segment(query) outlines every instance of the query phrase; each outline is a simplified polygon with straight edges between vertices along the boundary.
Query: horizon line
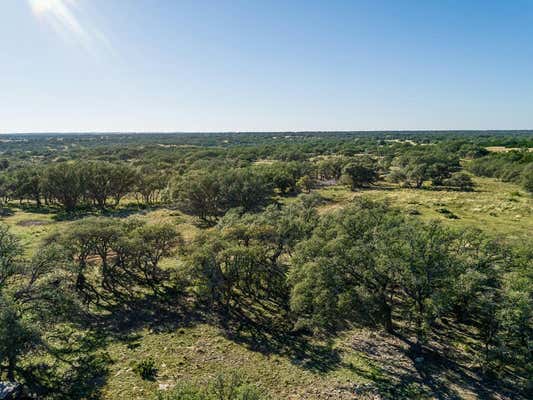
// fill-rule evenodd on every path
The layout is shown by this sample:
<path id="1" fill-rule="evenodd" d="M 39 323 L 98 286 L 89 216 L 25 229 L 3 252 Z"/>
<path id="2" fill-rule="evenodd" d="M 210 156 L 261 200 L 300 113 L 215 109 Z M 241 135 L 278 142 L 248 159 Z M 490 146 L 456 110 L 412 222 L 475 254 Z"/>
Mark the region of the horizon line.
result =
<path id="1" fill-rule="evenodd" d="M 435 133 L 458 132 L 529 132 L 533 133 L 533 128 L 526 128 L 522 129 L 382 129 L 360 130 L 263 130 L 241 130 L 203 131 L 35 131 L 13 132 L 0 132 L 0 135 L 99 135 L 144 134 L 166 134 L 170 135 L 175 134 L 271 134 L 287 134 L 310 133 L 403 133 L 419 133 L 428 132 Z"/>

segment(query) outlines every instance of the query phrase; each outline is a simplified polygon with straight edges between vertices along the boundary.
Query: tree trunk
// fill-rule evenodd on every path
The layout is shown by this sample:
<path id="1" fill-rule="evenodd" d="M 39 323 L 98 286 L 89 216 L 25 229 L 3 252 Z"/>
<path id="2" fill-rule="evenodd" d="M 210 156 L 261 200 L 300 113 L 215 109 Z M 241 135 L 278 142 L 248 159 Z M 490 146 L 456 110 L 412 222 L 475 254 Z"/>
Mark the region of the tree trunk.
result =
<path id="1" fill-rule="evenodd" d="M 12 357 L 11 356 L 8 360 L 7 371 L 7 377 L 8 381 L 14 382 L 15 380 L 15 375 L 14 375 L 16 364 L 16 360 Z"/>
<path id="2" fill-rule="evenodd" d="M 394 327 L 392 317 L 392 309 L 390 305 L 385 301 L 383 307 L 384 317 L 383 315 L 384 320 L 384 324 L 385 330 L 389 333 L 394 333 Z"/>

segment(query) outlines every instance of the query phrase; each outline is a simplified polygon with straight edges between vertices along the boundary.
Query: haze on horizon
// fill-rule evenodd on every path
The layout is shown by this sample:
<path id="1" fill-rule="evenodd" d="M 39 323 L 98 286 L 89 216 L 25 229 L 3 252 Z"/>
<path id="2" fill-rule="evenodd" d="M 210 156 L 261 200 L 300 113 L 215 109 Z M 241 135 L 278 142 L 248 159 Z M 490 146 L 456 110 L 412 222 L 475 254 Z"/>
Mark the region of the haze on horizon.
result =
<path id="1" fill-rule="evenodd" d="M 139 132 L 379 130 L 533 129 L 533 2 L 527 0 L 505 1 L 309 1 L 224 1 L 74 0 L 4 0 L 0 6 L 0 133 L 49 132 Z"/>

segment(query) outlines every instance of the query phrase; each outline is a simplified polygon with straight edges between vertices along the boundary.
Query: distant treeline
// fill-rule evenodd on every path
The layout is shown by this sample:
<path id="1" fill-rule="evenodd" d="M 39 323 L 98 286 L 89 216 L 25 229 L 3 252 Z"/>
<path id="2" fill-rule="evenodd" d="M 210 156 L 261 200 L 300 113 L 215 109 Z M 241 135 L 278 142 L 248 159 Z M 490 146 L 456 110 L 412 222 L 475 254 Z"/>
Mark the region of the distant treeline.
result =
<path id="1" fill-rule="evenodd" d="M 32 201 L 37 207 L 59 205 L 69 212 L 79 208 L 96 207 L 103 209 L 116 206 L 126 197 L 141 204 L 150 205 L 157 203 L 176 204 L 184 210 L 205 220 L 218 218 L 231 208 L 240 207 L 249 212 L 273 201 L 275 196 L 292 195 L 301 192 L 309 192 L 317 186 L 342 183 L 354 190 L 368 186 L 385 179 L 411 187 L 420 188 L 425 184 L 457 190 L 471 190 L 474 184 L 468 174 L 461 172 L 460 156 L 439 146 L 415 146 L 409 145 L 397 153 L 384 156 L 368 153 L 349 155 L 329 155 L 294 161 L 281 161 L 251 162 L 234 157 L 207 150 L 192 153 L 175 164 L 171 163 L 145 162 L 139 165 L 129 161 L 59 161 L 48 163 L 20 164 L 0 170 L 0 201 L 4 203 L 14 200 L 21 202 Z"/>
<path id="2" fill-rule="evenodd" d="M 533 148 L 533 135 L 531 131 L 473 131 L 393 132 L 305 132 L 267 133 L 143 134 L 75 134 L 1 135 L 0 140 L 0 161 L 5 160 L 12 164 L 31 161 L 47 162 L 64 160 L 95 159 L 113 162 L 126 160 L 141 162 L 145 160 L 174 163 L 196 152 L 208 151 L 250 161 L 267 158 L 287 161 L 307 159 L 316 155 L 337 154 L 350 155 L 369 152 L 379 155 L 394 153 L 398 148 L 410 144 L 427 145 L 452 143 L 452 148 L 461 147 L 470 147 L 473 152 L 483 151 L 486 146 L 504 146 L 514 148 Z"/>

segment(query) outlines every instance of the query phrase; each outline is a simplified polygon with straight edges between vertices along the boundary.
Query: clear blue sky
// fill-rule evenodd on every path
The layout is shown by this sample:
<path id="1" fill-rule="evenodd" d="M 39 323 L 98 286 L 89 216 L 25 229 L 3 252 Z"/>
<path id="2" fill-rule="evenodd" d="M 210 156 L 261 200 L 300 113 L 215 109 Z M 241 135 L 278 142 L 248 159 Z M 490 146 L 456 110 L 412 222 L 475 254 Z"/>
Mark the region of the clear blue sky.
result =
<path id="1" fill-rule="evenodd" d="M 0 0 L 0 132 L 107 131 L 229 131 L 432 129 L 514 129 L 533 128 L 533 0 L 381 1 L 280 1 L 84 0 Z"/>

